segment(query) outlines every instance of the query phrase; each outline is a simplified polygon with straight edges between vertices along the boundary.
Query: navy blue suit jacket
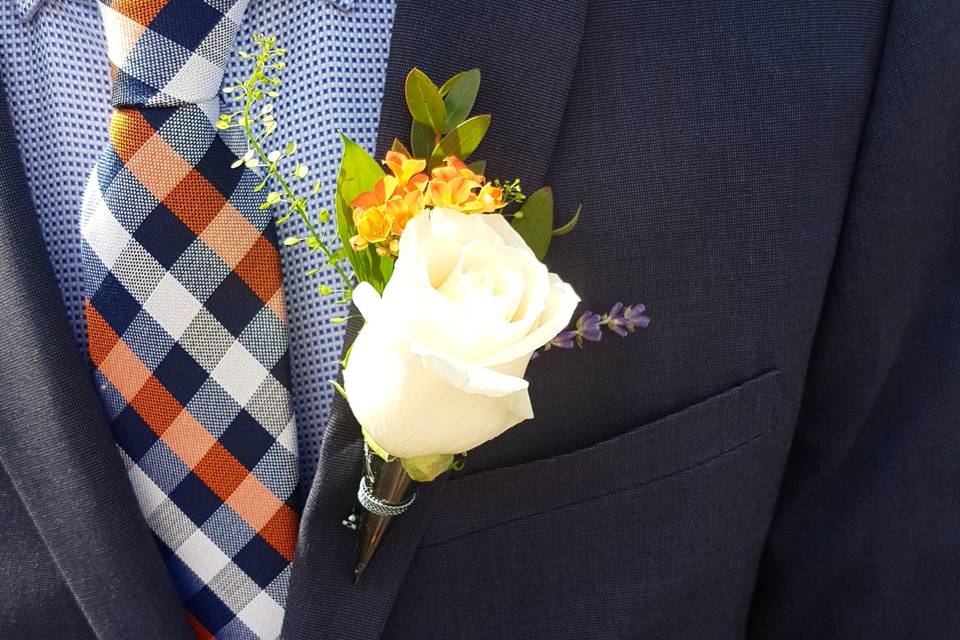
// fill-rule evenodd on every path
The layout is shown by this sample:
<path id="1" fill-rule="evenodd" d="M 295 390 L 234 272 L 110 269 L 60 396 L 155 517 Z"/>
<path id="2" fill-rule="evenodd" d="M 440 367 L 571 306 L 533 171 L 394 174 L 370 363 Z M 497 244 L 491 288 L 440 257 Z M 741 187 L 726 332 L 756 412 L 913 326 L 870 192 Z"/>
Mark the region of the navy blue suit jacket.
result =
<path id="1" fill-rule="evenodd" d="M 552 183 L 561 213 L 584 204 L 579 231 L 556 240 L 549 261 L 597 310 L 617 300 L 646 302 L 654 323 L 638 337 L 538 359 L 530 371 L 537 418 L 470 454 L 464 471 L 425 486 L 414 509 L 396 521 L 362 584 L 352 584 L 355 536 L 338 524 L 353 505 L 361 455 L 358 429 L 341 403 L 328 427 L 317 477 L 306 502 L 290 591 L 284 637 L 362 640 L 441 637 L 464 639 L 954 639 L 960 637 L 960 4 L 953 0 L 765 0 L 680 2 L 676 0 L 399 0 L 379 143 L 381 152 L 410 129 L 402 101 L 402 77 L 414 65 L 438 79 L 475 66 L 485 74 L 477 109 L 496 115 L 481 151 L 493 176 L 518 174 L 528 189 Z M 64 317 L 21 173 L 9 163 L 0 177 L 0 632 L 3 638 L 187 638 L 189 633 L 130 489 Z M 0 142 L 14 156 L 10 127 L 2 125 Z"/>

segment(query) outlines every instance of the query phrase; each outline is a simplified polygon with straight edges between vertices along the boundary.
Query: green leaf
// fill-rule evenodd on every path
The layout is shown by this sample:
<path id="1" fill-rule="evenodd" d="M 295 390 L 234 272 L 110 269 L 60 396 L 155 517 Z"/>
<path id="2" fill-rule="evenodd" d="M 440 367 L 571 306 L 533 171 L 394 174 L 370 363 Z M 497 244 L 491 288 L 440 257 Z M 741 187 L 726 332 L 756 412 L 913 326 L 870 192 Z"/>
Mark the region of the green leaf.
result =
<path id="1" fill-rule="evenodd" d="M 390 279 L 394 269 L 395 261 L 392 257 L 386 256 L 378 256 L 379 260 L 379 266 L 380 274 L 383 280 L 384 286 Z"/>
<path id="2" fill-rule="evenodd" d="M 446 121 L 446 114 L 443 100 L 436 85 L 419 69 L 415 68 L 409 72 L 405 82 L 406 101 L 410 112 L 415 121 L 428 126 L 437 131 L 441 130 L 444 126 Z"/>
<path id="3" fill-rule="evenodd" d="M 578 206 L 578 207 L 573 217 L 564 225 L 552 231 L 552 236 L 556 237 L 566 235 L 575 228 L 579 220 L 582 208 L 582 204 Z"/>
<path id="4" fill-rule="evenodd" d="M 553 227 L 553 199 L 552 192 L 549 187 L 543 187 L 528 197 L 525 203 L 515 216 L 512 226 L 525 241 L 539 260 L 543 260 L 546 255 L 550 245 Z"/>
<path id="5" fill-rule="evenodd" d="M 429 164 L 430 168 L 437 166 L 448 156 L 455 156 L 464 161 L 477 148 L 488 130 L 491 120 L 491 116 L 487 114 L 473 117 L 463 122 L 443 138 L 433 151 Z"/>
<path id="6" fill-rule="evenodd" d="M 411 144 L 413 153 L 412 157 L 424 159 L 429 159 L 434 148 L 437 143 L 437 134 L 429 126 L 413 121 L 411 129 Z"/>
<path id="7" fill-rule="evenodd" d="M 336 198 L 336 212 L 337 230 L 342 242 L 346 255 L 359 281 L 368 281 L 382 292 L 382 283 L 378 288 L 382 275 L 377 264 L 379 256 L 372 251 L 366 250 L 358 252 L 353 250 L 349 240 L 357 233 L 353 222 L 351 202 L 362 193 L 373 189 L 376 183 L 384 175 L 383 168 L 364 149 L 341 133 L 344 149 L 337 181 Z"/>
<path id="8" fill-rule="evenodd" d="M 395 138 L 392 145 L 391 149 L 392 151 L 401 153 L 408 157 L 413 157 L 410 152 L 407 148 L 399 139 Z"/>
<path id="9" fill-rule="evenodd" d="M 484 175 L 485 173 L 487 162 L 484 160 L 479 160 L 469 164 L 468 168 L 476 174 L 480 175 Z"/>
<path id="10" fill-rule="evenodd" d="M 449 454 L 439 454 L 437 455 L 430 455 L 411 458 L 401 458 L 400 463 L 409 476 L 415 481 L 420 482 L 428 482 L 433 481 L 436 477 L 449 470 L 453 463 L 453 455 Z"/>
<path id="11" fill-rule="evenodd" d="M 448 79 L 439 89 L 441 97 L 445 97 L 449 93 L 453 86 L 457 84 L 461 79 L 469 73 L 468 71 L 464 71 L 456 74 Z"/>
<path id="12" fill-rule="evenodd" d="M 479 69 L 474 69 L 456 75 L 445 83 L 440 92 L 443 97 L 446 113 L 446 121 L 440 133 L 446 133 L 452 130 L 467 118 L 475 103 L 480 85 L 481 75 Z"/>

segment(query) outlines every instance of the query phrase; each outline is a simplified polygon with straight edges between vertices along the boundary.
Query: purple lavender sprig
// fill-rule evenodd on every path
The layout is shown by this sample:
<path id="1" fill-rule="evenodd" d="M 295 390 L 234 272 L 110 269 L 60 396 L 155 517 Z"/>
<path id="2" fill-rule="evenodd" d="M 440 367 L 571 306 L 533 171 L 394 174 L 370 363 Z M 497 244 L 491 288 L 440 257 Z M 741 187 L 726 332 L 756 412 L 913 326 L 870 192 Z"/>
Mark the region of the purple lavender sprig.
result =
<path id="1" fill-rule="evenodd" d="M 645 306 L 641 304 L 626 306 L 619 302 L 612 307 L 608 313 L 601 315 L 588 310 L 578 318 L 573 329 L 563 331 L 543 347 L 545 351 L 555 347 L 569 349 L 575 346 L 582 348 L 585 342 L 599 342 L 603 336 L 602 328 L 605 327 L 617 335 L 623 337 L 639 328 L 646 328 L 650 322 L 650 318 L 644 315 Z"/>

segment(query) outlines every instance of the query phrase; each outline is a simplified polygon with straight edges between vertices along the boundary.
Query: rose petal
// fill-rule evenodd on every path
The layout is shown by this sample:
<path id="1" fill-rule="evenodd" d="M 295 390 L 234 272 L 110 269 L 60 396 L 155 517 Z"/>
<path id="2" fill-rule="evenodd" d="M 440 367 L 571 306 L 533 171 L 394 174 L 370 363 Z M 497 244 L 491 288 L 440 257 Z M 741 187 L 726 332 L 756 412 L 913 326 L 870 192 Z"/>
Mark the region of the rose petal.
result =
<path id="1" fill-rule="evenodd" d="M 524 374 L 532 353 L 566 328 L 580 299 L 571 287 L 545 268 L 501 215 L 467 215 L 461 212 L 437 209 L 410 220 L 400 242 L 400 255 L 382 297 L 368 283 L 357 286 L 352 297 L 366 321 L 352 347 L 343 378 L 350 404 L 365 433 L 391 455 L 404 458 L 465 452 L 534 415 Z"/>

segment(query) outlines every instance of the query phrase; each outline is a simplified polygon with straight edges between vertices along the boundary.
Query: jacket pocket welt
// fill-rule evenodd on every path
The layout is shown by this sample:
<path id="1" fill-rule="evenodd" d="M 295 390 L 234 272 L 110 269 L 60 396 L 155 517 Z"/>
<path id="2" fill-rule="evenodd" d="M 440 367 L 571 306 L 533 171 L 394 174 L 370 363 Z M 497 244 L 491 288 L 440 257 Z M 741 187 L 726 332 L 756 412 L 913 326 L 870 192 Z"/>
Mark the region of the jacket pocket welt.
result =
<path id="1" fill-rule="evenodd" d="M 723 392 L 651 422 L 636 427 L 618 436 L 570 453 L 450 479 L 444 488 L 443 507 L 426 533 L 422 546 L 429 547 L 491 527 L 655 482 L 687 472 L 752 444 L 775 427 L 775 411 L 779 389 L 779 371 L 774 370 L 759 375 Z"/>

